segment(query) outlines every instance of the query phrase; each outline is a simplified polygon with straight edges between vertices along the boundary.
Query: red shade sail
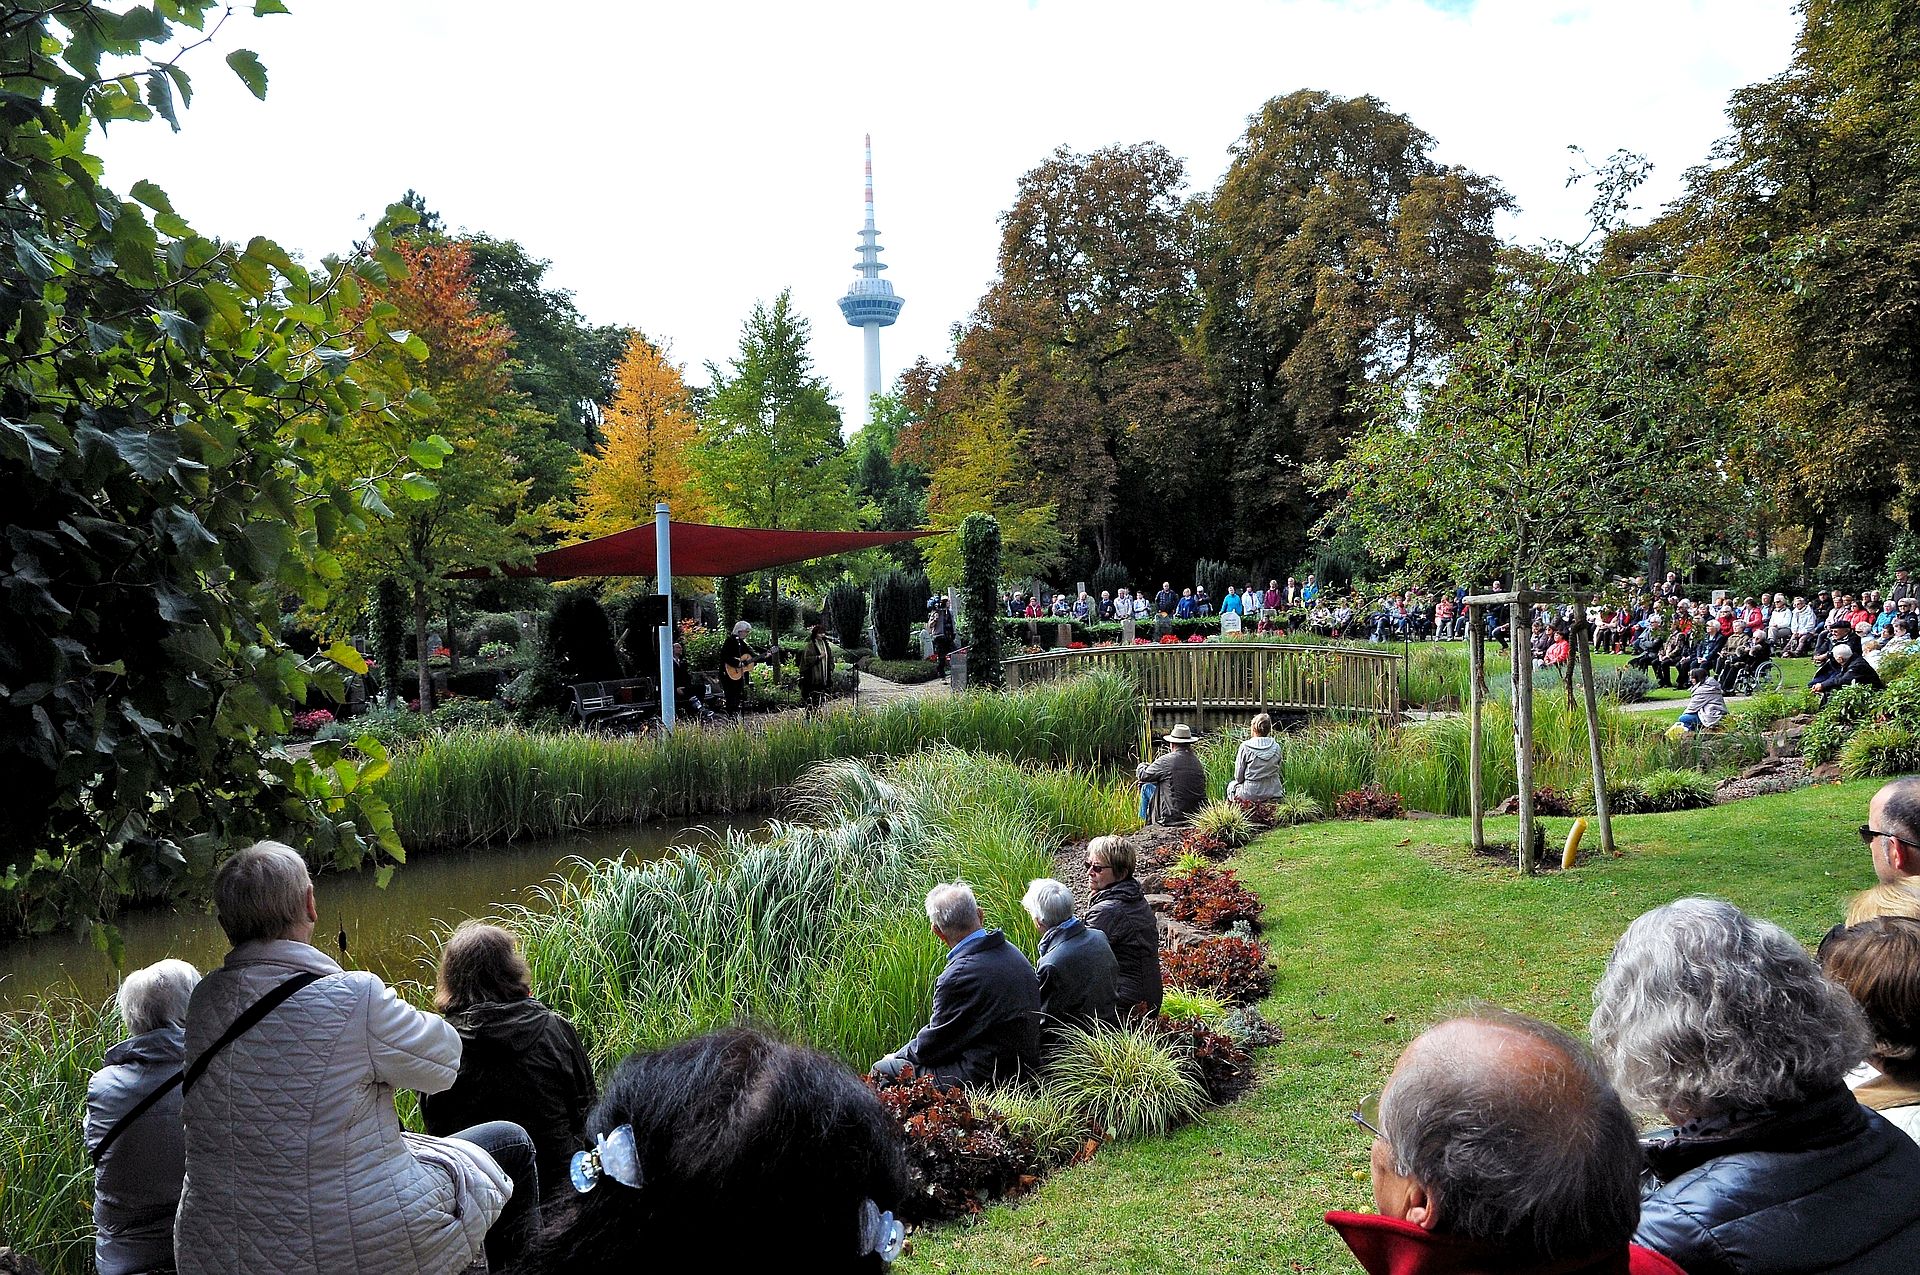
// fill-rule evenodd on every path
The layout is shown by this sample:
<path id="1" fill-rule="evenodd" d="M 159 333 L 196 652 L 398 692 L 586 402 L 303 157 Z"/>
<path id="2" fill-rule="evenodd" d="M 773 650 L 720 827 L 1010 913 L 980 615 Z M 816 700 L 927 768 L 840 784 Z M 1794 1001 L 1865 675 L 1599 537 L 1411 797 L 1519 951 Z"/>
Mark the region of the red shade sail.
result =
<path id="1" fill-rule="evenodd" d="M 671 568 L 675 576 L 720 577 L 748 573 L 827 556 L 897 543 L 941 533 L 927 530 L 896 532 L 826 532 L 738 528 L 670 521 Z M 498 573 L 510 577 L 568 578 L 606 576 L 656 576 L 656 527 L 650 523 L 604 537 L 537 554 L 530 566 L 500 568 Z M 481 568 L 451 574 L 453 579 L 481 579 L 493 574 Z"/>

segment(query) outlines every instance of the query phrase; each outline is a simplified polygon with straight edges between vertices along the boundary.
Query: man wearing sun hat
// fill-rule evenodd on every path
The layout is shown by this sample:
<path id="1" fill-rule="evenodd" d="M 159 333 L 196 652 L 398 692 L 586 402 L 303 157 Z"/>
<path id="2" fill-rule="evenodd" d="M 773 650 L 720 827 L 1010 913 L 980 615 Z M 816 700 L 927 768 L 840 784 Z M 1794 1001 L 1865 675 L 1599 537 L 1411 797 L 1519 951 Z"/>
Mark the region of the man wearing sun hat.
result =
<path id="1" fill-rule="evenodd" d="M 1179 723 L 1164 737 L 1169 749 L 1160 758 L 1137 768 L 1136 777 L 1143 787 L 1143 818 L 1151 813 L 1153 822 L 1168 826 L 1183 825 L 1206 800 L 1206 776 L 1203 766 L 1192 750 L 1197 738 L 1185 723 Z"/>

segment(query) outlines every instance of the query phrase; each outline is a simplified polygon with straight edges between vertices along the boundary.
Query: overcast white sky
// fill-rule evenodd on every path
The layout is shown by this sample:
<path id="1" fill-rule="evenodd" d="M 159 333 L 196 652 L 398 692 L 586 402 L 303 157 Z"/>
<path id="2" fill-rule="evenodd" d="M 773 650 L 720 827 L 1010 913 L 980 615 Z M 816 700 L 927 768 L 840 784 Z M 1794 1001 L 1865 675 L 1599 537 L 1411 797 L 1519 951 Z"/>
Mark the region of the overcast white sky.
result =
<path id="1" fill-rule="evenodd" d="M 634 324 L 666 343 L 698 383 L 703 362 L 728 358 L 750 305 L 788 285 L 814 328 L 816 356 L 852 426 L 861 419 L 861 335 L 839 316 L 861 221 L 861 134 L 874 134 L 878 221 L 891 281 L 907 301 L 899 323 L 881 334 L 885 380 L 922 354 L 938 360 L 993 275 L 998 223 L 1020 176 L 1061 143 L 1078 150 L 1152 140 L 1184 158 L 1195 189 L 1214 184 L 1248 118 L 1268 98 L 1305 87 L 1380 97 L 1439 140 L 1435 158 L 1500 177 L 1521 205 L 1502 230 L 1524 240 L 1579 231 L 1586 198 L 1564 188 L 1573 144 L 1597 156 L 1622 147 L 1647 153 L 1656 165 L 1644 202 L 1657 207 L 1723 131 L 1727 93 L 1785 69 L 1797 25 L 1790 0 L 1165 0 L 951 0 L 947 3 L 549 1 L 541 6 L 485 0 L 289 0 L 292 15 L 252 20 L 242 0 L 215 53 L 190 64 L 197 93 L 178 136 L 161 124 L 119 128 L 103 145 L 109 179 L 122 190 L 142 175 L 157 180 L 200 231 L 238 237 L 263 233 L 314 257 L 348 244 L 367 215 L 414 187 L 453 225 L 521 241 L 594 322 Z M 218 59 L 235 47 L 255 48 L 270 71 L 267 101 L 252 99 Z"/>

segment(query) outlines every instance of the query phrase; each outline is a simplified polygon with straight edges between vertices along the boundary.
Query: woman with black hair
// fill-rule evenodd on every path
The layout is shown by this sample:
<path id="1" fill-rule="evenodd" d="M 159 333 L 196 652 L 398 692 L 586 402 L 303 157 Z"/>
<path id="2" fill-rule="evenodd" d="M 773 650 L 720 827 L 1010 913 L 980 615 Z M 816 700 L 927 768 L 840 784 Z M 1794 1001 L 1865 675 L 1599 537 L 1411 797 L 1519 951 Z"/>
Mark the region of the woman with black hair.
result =
<path id="1" fill-rule="evenodd" d="M 892 1215 L 907 1191 L 900 1133 L 866 1085 L 830 1057 L 738 1028 L 627 1058 L 612 1075 L 586 1126 L 593 1149 L 574 1157 L 569 1198 L 548 1212 L 546 1226 L 515 1275 L 591 1275 L 647 1269 L 771 1269 L 853 1273 L 883 1271 L 898 1254 L 905 1232 Z"/>

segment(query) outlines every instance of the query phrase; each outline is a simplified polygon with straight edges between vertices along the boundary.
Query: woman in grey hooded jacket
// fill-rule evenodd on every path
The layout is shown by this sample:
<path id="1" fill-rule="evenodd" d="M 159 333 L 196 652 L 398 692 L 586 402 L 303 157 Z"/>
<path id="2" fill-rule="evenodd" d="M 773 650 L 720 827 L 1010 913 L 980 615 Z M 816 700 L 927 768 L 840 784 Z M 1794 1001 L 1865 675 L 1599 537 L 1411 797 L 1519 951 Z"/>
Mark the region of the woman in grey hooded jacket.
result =
<path id="1" fill-rule="evenodd" d="M 1227 798 L 1247 801 L 1272 801 L 1284 797 L 1284 784 L 1282 750 L 1279 740 L 1272 735 L 1272 719 L 1267 713 L 1261 712 L 1252 719 L 1250 737 L 1240 745 L 1236 756 L 1233 777 L 1227 788 Z"/>

